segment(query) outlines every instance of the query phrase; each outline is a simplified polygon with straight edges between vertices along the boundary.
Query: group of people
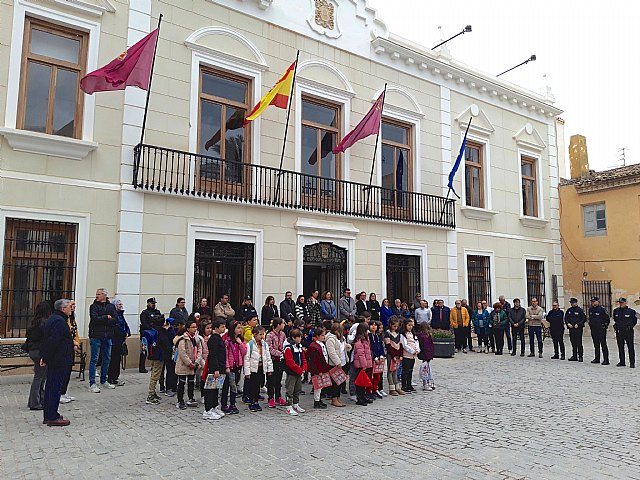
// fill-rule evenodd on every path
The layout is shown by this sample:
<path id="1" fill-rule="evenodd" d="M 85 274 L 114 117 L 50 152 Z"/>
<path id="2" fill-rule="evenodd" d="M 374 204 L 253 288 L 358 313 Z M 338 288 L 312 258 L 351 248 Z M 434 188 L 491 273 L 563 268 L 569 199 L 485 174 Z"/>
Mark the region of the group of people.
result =
<path id="1" fill-rule="evenodd" d="M 172 311 L 167 318 L 156 308 L 156 298 L 148 298 L 146 309 L 140 315 L 142 352 L 140 372 L 146 371 L 146 360 L 152 365 L 146 404 L 160 404 L 160 394 L 170 397 L 177 396 L 176 408 L 185 409 L 200 405 L 195 397 L 198 390 L 204 406 L 203 419 L 212 420 L 239 413 L 235 398 L 240 398 L 252 412 L 262 411 L 261 401 L 266 399 L 268 408 L 284 407 L 289 415 L 296 416 L 305 411 L 299 404 L 300 396 L 306 394 L 302 385 L 307 382 L 312 383 L 313 408 L 326 409 L 325 398 L 336 408 L 345 407 L 340 395 L 347 395 L 356 405 L 365 406 L 383 397 L 405 395 L 416 391 L 413 376 L 416 361 L 421 360 L 419 374 L 424 391 L 435 389 L 431 364 L 434 350 L 430 324 L 416 324 L 413 317 L 390 315 L 384 325 L 378 312 L 377 318 L 367 309 L 351 311 L 348 290 L 337 308 L 350 315 L 340 320 L 330 304 L 321 306 L 319 317 L 312 317 L 302 295 L 294 304 L 291 292 L 287 292 L 278 310 L 273 297 L 268 297 L 260 318 L 247 295 L 237 311 L 231 308 L 227 294 L 211 310 L 204 298 L 193 313 Z M 389 393 L 384 391 L 383 380 L 385 370 Z M 315 291 L 308 303 L 319 301 Z M 183 299 L 179 298 L 176 308 L 180 308 Z M 323 300 L 328 303 L 332 300 L 326 296 Z"/>
<path id="2" fill-rule="evenodd" d="M 583 329 L 588 322 L 595 350 L 594 363 L 609 364 L 607 332 L 611 319 L 596 297 L 592 297 L 587 316 L 574 297 L 565 313 L 556 301 L 547 313 L 533 297 L 526 309 L 516 297 L 512 305 L 502 296 L 491 306 L 481 300 L 473 307 L 464 299 L 456 300 L 453 307 L 445 306 L 443 300 L 435 299 L 431 308 L 418 292 L 411 306 L 400 300 L 378 302 L 375 293 L 360 292 L 353 298 L 347 288 L 336 304 L 330 292 L 312 292 L 308 299 L 299 294 L 294 303 L 292 291 L 277 305 L 274 296 L 267 297 L 259 315 L 249 295 L 236 310 L 231 306 L 228 295 L 223 295 L 212 309 L 203 297 L 192 314 L 187 311 L 185 298 L 179 298 L 167 317 L 158 310 L 155 298 L 150 298 L 140 316 L 141 349 L 139 371 L 147 374 L 147 360 L 152 368 L 146 404 L 160 404 L 160 393 L 170 397 L 177 396 L 176 406 L 181 409 L 199 406 L 195 396 L 197 387 L 205 407 L 203 418 L 215 420 L 237 413 L 236 396 L 249 405 L 249 411 L 259 411 L 266 392 L 268 408 L 284 407 L 292 417 L 304 412 L 299 403 L 304 383 L 311 382 L 315 408 L 327 408 L 326 399 L 335 407 L 344 407 L 341 394 L 362 406 L 389 395 L 397 396 L 415 392 L 413 376 L 416 361 L 420 360 L 419 374 L 424 390 L 434 390 L 432 363 L 434 352 L 432 330 L 443 330 L 453 333 L 456 352 L 474 351 L 472 331 L 476 334 L 478 351 L 503 355 L 505 341 L 512 357 L 517 354 L 520 338 L 520 356 L 525 356 L 525 328 L 529 338 L 529 357 L 535 357 L 535 341 L 539 358 L 543 353 L 542 324 L 548 326 L 554 347 L 553 359 L 565 359 L 564 331 L 568 328 L 572 349 L 571 361 L 583 362 Z M 75 400 L 66 393 L 75 353 L 80 348 L 74 300 L 61 299 L 55 302 L 53 313 L 47 301 L 38 305 L 24 346 L 34 363 L 34 376 L 28 402 L 30 410 L 43 410 L 43 423 L 53 426 L 67 426 L 70 422 L 58 413 L 58 404 Z M 121 357 L 126 350 L 126 338 L 131 334 L 120 299 L 109 300 L 106 289 L 100 288 L 90 308 L 89 341 L 91 352 L 89 367 L 89 388 L 93 394 L 125 384 L 119 377 Z M 636 312 L 629 307 L 625 298 L 620 298 L 612 316 L 619 350 L 619 366 L 626 366 L 624 346 L 628 347 L 629 367 L 635 368 L 633 329 L 637 322 Z M 98 385 L 95 375 L 99 361 L 101 365 Z M 382 388 L 386 376 L 389 394 Z"/>

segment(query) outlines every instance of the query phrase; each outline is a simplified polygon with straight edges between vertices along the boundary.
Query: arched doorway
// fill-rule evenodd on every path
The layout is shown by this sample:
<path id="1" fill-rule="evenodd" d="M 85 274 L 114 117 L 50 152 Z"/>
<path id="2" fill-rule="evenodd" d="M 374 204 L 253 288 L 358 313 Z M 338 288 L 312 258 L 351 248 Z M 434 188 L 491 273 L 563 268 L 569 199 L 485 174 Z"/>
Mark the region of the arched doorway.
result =
<path id="1" fill-rule="evenodd" d="M 328 290 L 332 292 L 334 299 L 339 298 L 346 287 L 347 279 L 347 250 L 328 242 L 321 242 L 304 246 L 303 257 L 303 294 L 308 297 L 313 290 L 319 290 L 321 295 Z"/>

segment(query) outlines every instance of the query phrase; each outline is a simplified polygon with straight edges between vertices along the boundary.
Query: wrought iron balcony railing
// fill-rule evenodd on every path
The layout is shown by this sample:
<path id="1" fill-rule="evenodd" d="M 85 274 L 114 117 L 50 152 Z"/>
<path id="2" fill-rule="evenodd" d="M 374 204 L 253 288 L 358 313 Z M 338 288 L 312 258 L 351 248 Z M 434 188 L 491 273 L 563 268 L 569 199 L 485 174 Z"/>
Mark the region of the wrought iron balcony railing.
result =
<path id="1" fill-rule="evenodd" d="M 205 197 L 233 202 L 272 206 L 289 209 L 320 212 L 340 215 L 455 228 L 455 201 L 439 196 L 390 189 L 347 181 L 320 177 L 266 166 L 242 163 L 145 144 L 138 144 L 134 150 L 133 187 L 141 189 L 188 196 Z"/>

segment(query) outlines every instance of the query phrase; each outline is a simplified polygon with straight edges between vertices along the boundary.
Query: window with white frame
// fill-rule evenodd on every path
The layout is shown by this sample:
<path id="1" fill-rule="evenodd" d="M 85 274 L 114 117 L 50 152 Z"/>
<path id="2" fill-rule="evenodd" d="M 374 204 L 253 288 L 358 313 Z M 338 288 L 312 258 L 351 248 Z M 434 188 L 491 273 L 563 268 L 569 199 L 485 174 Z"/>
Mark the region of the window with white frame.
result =
<path id="1" fill-rule="evenodd" d="M 80 139 L 82 135 L 82 120 L 84 95 L 80 92 L 79 83 L 85 71 L 89 35 L 85 32 L 53 24 L 27 16 L 25 22 L 17 121 L 17 128 L 25 130 Z"/>
<path id="2" fill-rule="evenodd" d="M 522 191 L 522 199 L 523 215 L 533 217 L 538 217 L 538 194 L 537 161 L 535 158 L 525 155 L 521 155 L 521 175 L 522 183 L 521 187 Z"/>
<path id="3" fill-rule="evenodd" d="M 607 236 L 606 212 L 605 203 L 597 203 L 599 204 L 584 205 L 583 208 L 584 230 L 584 234 L 586 237 L 591 236 Z"/>
<path id="4" fill-rule="evenodd" d="M 484 146 L 476 142 L 467 142 L 465 149 L 465 202 L 467 206 L 482 208 L 486 208 L 484 185 L 485 181 L 484 156 Z"/>

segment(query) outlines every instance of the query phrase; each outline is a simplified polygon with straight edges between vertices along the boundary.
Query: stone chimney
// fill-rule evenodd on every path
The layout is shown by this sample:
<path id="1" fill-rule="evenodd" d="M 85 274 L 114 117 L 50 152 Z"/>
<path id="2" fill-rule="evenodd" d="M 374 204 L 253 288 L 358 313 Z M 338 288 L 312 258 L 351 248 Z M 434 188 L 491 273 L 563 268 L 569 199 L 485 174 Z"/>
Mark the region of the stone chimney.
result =
<path id="1" fill-rule="evenodd" d="M 571 178 L 577 178 L 583 175 L 587 175 L 589 171 L 588 157 L 586 141 L 586 137 L 582 135 L 572 135 L 570 138 L 569 153 Z"/>

